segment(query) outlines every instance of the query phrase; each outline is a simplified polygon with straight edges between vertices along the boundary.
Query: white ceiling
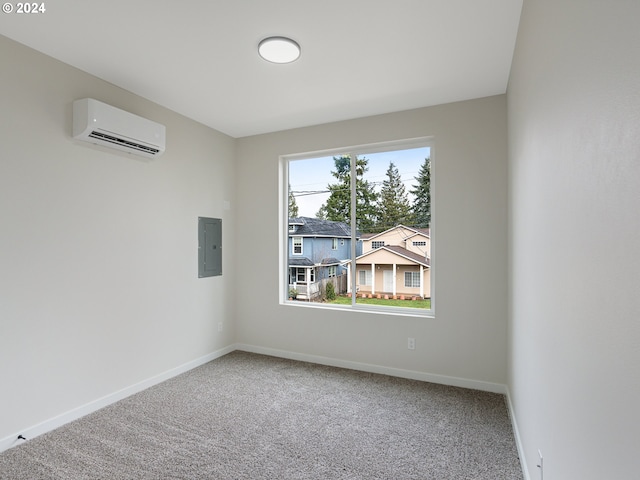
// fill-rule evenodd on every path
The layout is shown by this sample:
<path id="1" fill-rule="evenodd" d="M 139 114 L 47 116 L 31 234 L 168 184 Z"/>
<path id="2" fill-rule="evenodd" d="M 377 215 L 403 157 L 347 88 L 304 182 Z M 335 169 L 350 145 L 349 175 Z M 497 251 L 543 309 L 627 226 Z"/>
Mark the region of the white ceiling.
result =
<path id="1" fill-rule="evenodd" d="M 46 12 L 35 14 L 0 14 L 0 33 L 44 53 L 234 137 L 239 137 L 499 94 L 506 90 L 523 0 L 106 0 L 45 0 Z M 290 36 L 302 46 L 300 60 L 286 65 L 269 64 L 257 55 L 257 45 L 265 36 Z"/>

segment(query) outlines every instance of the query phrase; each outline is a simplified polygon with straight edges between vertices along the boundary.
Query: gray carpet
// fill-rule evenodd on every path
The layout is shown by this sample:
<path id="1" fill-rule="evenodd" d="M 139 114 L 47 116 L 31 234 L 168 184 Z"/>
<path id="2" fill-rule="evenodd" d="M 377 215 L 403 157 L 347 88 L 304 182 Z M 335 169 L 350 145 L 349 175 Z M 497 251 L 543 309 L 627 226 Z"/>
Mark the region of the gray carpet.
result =
<path id="1" fill-rule="evenodd" d="M 500 480 L 523 479 L 505 402 L 502 395 L 317 365 L 236 351 L 0 454 L 0 479 L 29 479 L 368 479 Z"/>

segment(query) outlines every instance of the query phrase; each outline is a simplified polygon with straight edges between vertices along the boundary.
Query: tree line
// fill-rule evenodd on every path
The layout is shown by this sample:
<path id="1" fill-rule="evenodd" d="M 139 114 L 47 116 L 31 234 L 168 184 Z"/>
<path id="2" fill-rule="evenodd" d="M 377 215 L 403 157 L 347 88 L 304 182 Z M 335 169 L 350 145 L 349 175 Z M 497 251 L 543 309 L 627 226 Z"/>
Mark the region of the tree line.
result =
<path id="1" fill-rule="evenodd" d="M 369 170 L 367 157 L 355 157 L 356 185 L 356 215 L 357 227 L 360 232 L 379 233 L 399 224 L 420 228 L 429 228 L 431 221 L 431 201 L 430 188 L 431 160 L 426 157 L 414 180 L 417 182 L 409 192 L 413 195 L 413 203 L 411 203 L 397 167 L 391 161 L 386 172 L 386 177 L 379 192 L 375 190 L 374 184 L 365 179 L 365 173 Z M 337 181 L 327 186 L 330 195 L 316 214 L 316 218 L 350 223 L 351 215 L 351 156 L 333 157 L 335 169 L 330 172 Z M 295 198 L 289 188 L 289 217 L 298 217 L 298 209 Z"/>

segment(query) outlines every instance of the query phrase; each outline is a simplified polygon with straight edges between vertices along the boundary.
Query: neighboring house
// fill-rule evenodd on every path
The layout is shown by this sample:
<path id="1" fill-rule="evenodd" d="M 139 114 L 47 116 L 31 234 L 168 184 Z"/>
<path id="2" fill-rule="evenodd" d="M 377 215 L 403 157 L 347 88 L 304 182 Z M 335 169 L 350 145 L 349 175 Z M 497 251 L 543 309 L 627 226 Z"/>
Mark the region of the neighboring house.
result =
<path id="1" fill-rule="evenodd" d="M 312 299 L 320 295 L 321 287 L 330 279 L 334 279 L 337 289 L 337 293 L 345 293 L 347 287 L 345 262 L 348 262 L 351 256 L 351 230 L 349 225 L 345 223 L 306 217 L 289 218 L 288 254 L 289 262 L 289 287 L 296 290 L 298 299 Z M 358 241 L 356 255 L 362 252 Z M 336 281 L 342 279 L 341 283 Z"/>
<path id="2" fill-rule="evenodd" d="M 420 229 L 398 225 L 381 233 L 375 234 L 363 234 L 361 238 L 362 248 L 362 254 L 356 257 L 356 279 L 357 291 L 362 293 L 418 296 L 424 298 L 430 298 L 430 234 L 429 229 Z"/>

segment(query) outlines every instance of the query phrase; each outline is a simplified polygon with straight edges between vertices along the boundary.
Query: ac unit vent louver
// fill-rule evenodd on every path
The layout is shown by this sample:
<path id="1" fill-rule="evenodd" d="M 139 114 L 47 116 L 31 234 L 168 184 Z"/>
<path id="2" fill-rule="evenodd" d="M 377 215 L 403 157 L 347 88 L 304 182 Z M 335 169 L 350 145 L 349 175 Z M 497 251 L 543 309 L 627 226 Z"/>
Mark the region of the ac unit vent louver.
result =
<path id="1" fill-rule="evenodd" d="M 156 148 L 153 148 L 120 138 L 110 135 L 96 131 L 92 131 L 88 137 L 102 140 L 114 144 L 123 146 L 134 149 L 140 151 L 153 154 L 154 155 L 158 154 L 160 150 Z"/>
<path id="2" fill-rule="evenodd" d="M 73 101 L 73 138 L 127 152 L 133 154 L 149 158 L 154 158 L 162 154 L 165 149 L 165 126 L 90 98 Z"/>

